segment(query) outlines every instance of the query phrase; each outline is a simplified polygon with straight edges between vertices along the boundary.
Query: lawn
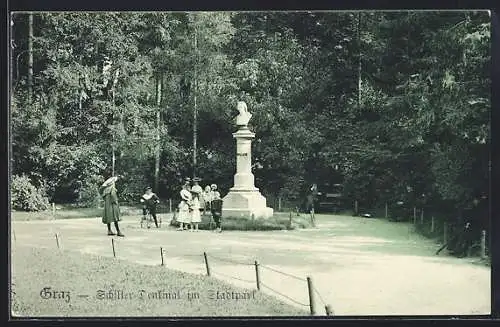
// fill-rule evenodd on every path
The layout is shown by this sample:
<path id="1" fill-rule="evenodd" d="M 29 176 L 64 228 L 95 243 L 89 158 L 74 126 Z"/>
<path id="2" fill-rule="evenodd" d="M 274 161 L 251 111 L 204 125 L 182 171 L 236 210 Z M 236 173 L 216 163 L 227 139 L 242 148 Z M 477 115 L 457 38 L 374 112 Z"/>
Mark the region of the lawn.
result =
<path id="1" fill-rule="evenodd" d="M 88 208 L 77 207 L 72 205 L 55 205 L 56 210 L 53 213 L 52 209 L 38 212 L 14 211 L 11 212 L 12 221 L 50 220 L 48 219 L 66 219 L 89 218 L 99 217 L 102 216 L 103 208 L 92 207 Z M 140 215 L 142 211 L 141 206 L 120 205 L 120 211 L 123 216 Z M 162 207 L 159 213 L 168 212 L 168 207 L 166 210 Z"/>
<path id="2" fill-rule="evenodd" d="M 181 316 L 305 316 L 309 313 L 293 307 L 256 290 L 239 288 L 208 276 L 189 274 L 168 269 L 162 266 L 146 266 L 115 259 L 51 249 L 37 249 L 18 245 L 12 251 L 12 309 L 17 317 L 33 317 L 48 316 L 55 317 L 122 316 L 137 317 L 151 316 L 158 317 Z"/>

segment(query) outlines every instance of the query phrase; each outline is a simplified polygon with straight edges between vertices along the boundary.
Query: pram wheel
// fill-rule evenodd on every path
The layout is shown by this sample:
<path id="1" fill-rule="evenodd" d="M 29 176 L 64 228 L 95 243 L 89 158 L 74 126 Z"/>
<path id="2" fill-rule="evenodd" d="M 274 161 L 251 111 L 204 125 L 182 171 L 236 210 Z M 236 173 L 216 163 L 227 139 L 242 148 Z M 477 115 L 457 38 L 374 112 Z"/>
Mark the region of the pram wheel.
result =
<path id="1" fill-rule="evenodd" d="M 144 228 L 145 225 L 147 229 L 150 229 L 153 218 L 149 210 L 150 209 L 146 209 L 146 215 L 141 217 L 141 221 L 140 222 L 141 228 Z"/>

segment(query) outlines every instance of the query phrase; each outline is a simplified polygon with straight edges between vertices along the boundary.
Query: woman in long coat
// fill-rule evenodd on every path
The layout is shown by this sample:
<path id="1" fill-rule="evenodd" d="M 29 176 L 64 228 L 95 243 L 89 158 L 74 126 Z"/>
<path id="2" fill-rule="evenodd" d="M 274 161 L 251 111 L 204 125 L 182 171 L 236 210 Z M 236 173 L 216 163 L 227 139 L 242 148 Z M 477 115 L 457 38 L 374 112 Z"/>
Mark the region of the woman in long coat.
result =
<path id="1" fill-rule="evenodd" d="M 99 191 L 104 200 L 104 210 L 102 218 L 102 222 L 107 225 L 108 231 L 108 235 L 115 235 L 111 229 L 111 223 L 114 223 L 117 233 L 116 235 L 121 237 L 125 236 L 121 233 L 118 222 L 121 220 L 120 216 L 118 200 L 115 184 L 117 177 L 111 177 L 102 184 Z"/>

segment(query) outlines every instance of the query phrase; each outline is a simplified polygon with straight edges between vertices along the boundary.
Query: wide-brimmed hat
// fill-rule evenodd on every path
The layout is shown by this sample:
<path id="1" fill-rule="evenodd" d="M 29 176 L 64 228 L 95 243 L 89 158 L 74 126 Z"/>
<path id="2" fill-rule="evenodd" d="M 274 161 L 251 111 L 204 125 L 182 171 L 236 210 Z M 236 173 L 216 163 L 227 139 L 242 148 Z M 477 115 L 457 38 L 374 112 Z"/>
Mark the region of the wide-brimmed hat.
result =
<path id="1" fill-rule="evenodd" d="M 148 186 L 145 188 L 145 191 L 152 190 L 152 187 Z"/>
<path id="2" fill-rule="evenodd" d="M 192 194 L 193 193 L 199 194 L 204 191 L 203 190 L 201 187 L 202 186 L 196 185 L 192 187 L 191 190 Z"/>
<path id="3" fill-rule="evenodd" d="M 184 190 L 181 190 L 180 194 L 182 199 L 187 201 L 191 199 L 191 194 L 188 190 L 182 189 Z"/>
<path id="4" fill-rule="evenodd" d="M 116 182 L 118 178 L 119 177 L 114 176 L 109 178 L 101 185 L 105 187 L 110 185 Z"/>
<path id="5" fill-rule="evenodd" d="M 210 186 L 212 190 L 216 190 L 217 189 L 217 185 L 215 184 L 211 184 L 211 186 Z"/>
<path id="6" fill-rule="evenodd" d="M 202 179 L 198 177 L 194 177 L 193 180 L 193 182 L 200 182 L 201 180 Z"/>

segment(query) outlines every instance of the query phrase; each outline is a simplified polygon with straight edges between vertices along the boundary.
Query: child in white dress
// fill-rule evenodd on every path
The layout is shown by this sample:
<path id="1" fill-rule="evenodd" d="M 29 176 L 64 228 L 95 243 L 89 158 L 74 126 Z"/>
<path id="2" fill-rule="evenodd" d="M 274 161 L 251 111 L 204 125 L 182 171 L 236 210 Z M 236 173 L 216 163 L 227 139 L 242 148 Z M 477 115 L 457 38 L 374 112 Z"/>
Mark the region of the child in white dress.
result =
<path id="1" fill-rule="evenodd" d="M 190 207 L 191 197 L 191 193 L 184 187 L 181 191 L 180 193 L 181 197 L 181 201 L 178 206 L 179 212 L 177 219 L 177 220 L 180 224 L 178 230 L 183 230 L 187 229 L 187 225 L 191 223 Z"/>
<path id="2" fill-rule="evenodd" d="M 192 192 L 191 209 L 191 231 L 195 231 L 193 230 L 199 231 L 198 226 L 201 221 L 200 204 L 200 193 L 196 192 Z"/>
<path id="3" fill-rule="evenodd" d="M 211 210 L 210 205 L 212 200 L 211 197 L 211 189 L 210 185 L 207 185 L 205 188 L 203 194 L 202 192 L 203 203 L 203 207 L 204 215 L 211 212 Z"/>

